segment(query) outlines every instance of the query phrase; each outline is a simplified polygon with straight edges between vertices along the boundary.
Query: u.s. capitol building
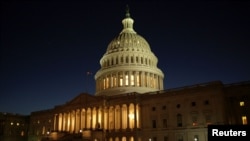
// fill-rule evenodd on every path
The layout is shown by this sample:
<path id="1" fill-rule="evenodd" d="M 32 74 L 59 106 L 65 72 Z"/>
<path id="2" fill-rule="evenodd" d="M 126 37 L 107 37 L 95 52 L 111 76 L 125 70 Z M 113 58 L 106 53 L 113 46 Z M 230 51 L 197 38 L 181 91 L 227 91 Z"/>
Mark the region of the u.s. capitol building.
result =
<path id="1" fill-rule="evenodd" d="M 30 141 L 41 140 L 82 140 L 105 141 L 207 141 L 207 126 L 210 124 L 249 124 L 250 112 L 250 102 L 249 98 L 250 94 L 250 82 L 242 82 L 231 84 L 224 84 L 219 81 L 211 82 L 184 87 L 165 90 L 163 86 L 164 74 L 157 66 L 158 61 L 157 57 L 152 51 L 147 41 L 134 30 L 133 25 L 134 20 L 131 17 L 129 11 L 126 11 L 126 17 L 122 20 L 123 28 L 119 35 L 114 38 L 108 46 L 106 51 L 100 61 L 101 68 L 95 73 L 96 89 L 95 95 L 82 93 L 68 102 L 50 109 L 32 112 L 30 116 L 30 122 L 28 134 Z"/>

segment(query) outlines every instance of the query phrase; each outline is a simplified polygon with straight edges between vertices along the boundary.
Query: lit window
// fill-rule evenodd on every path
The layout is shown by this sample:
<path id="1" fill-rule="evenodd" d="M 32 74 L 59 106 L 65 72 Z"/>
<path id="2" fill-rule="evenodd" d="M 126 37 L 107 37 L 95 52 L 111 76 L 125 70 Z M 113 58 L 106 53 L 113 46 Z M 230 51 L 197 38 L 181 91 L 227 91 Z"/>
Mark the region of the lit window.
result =
<path id="1" fill-rule="evenodd" d="M 21 136 L 24 136 L 24 131 L 21 131 Z"/>
<path id="2" fill-rule="evenodd" d="M 245 125 L 247 124 L 247 117 L 246 116 L 242 116 L 242 124 Z"/>
<path id="3" fill-rule="evenodd" d="M 16 123 L 17 126 L 19 126 L 19 123 Z"/>
<path id="4" fill-rule="evenodd" d="M 244 106 L 244 101 L 241 101 L 240 104 L 240 106 Z"/>
<path id="5" fill-rule="evenodd" d="M 123 86 L 123 76 L 120 72 L 119 75 L 119 86 Z"/>
<path id="6" fill-rule="evenodd" d="M 140 86 L 140 79 L 138 74 L 136 77 L 137 86 Z"/>
<path id="7" fill-rule="evenodd" d="M 195 135 L 194 137 L 194 141 L 199 141 L 199 139 L 198 135 Z"/>
<path id="8" fill-rule="evenodd" d="M 206 123 L 207 125 L 211 124 L 211 116 L 210 115 L 206 115 L 205 117 Z"/>
<path id="9" fill-rule="evenodd" d="M 197 121 L 197 117 L 195 116 L 192 117 L 192 123 L 193 121 L 192 125 L 194 126 L 197 126 L 198 125 Z"/>
<path id="10" fill-rule="evenodd" d="M 109 78 L 107 76 L 106 81 L 106 88 L 109 88 Z"/>
<path id="11" fill-rule="evenodd" d="M 128 86 L 128 82 L 129 82 L 128 78 L 128 74 L 126 74 L 125 77 L 125 85 Z"/>
<path id="12" fill-rule="evenodd" d="M 13 125 L 13 122 L 9 123 L 12 125 Z"/>
<path id="13" fill-rule="evenodd" d="M 131 86 L 134 86 L 134 75 L 131 75 Z"/>

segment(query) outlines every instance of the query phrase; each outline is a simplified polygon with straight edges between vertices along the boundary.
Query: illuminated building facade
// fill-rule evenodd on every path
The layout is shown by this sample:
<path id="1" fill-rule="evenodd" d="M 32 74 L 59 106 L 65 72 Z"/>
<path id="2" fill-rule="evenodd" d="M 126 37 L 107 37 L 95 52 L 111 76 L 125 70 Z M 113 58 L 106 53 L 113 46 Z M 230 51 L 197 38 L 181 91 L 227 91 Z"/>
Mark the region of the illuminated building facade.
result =
<path id="1" fill-rule="evenodd" d="M 199 141 L 207 141 L 207 125 L 212 124 L 247 124 L 250 117 L 250 98 L 250 82 L 243 82 L 225 85 L 218 81 L 179 88 L 164 90 L 163 85 L 164 74 L 157 66 L 157 58 L 151 50 L 149 45 L 145 39 L 134 31 L 133 26 L 133 20 L 127 11 L 125 19 L 123 19 L 123 29 L 118 36 L 114 38 L 108 46 L 107 51 L 100 60 L 101 68 L 95 75 L 96 85 L 96 92 L 94 96 L 84 93 L 80 94 L 71 101 L 48 110 L 32 112 L 30 117 L 29 140 L 42 139 L 67 140 L 67 138 L 75 139 L 99 141 Z"/>

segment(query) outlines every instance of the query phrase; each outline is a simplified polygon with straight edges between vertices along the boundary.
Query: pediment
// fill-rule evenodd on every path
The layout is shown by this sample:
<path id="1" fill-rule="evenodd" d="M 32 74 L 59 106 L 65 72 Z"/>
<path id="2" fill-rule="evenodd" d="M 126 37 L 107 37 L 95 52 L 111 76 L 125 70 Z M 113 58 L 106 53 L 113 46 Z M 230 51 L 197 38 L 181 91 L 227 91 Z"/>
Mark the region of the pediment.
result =
<path id="1" fill-rule="evenodd" d="M 97 97 L 86 93 L 82 93 L 70 101 L 65 104 L 65 106 L 76 105 L 86 105 L 90 103 L 95 103 L 99 101 Z"/>

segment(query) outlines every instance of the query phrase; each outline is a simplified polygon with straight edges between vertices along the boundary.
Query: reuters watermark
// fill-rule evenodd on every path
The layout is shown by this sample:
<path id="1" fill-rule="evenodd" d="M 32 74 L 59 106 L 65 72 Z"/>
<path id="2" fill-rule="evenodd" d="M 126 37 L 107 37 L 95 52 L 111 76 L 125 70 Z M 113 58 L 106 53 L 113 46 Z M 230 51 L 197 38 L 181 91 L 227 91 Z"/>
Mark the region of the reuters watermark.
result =
<path id="1" fill-rule="evenodd" d="M 233 139 L 240 139 L 242 141 L 249 141 L 250 133 L 250 125 L 209 125 L 208 128 L 208 141 L 213 141 L 217 139 L 221 139 L 226 138 L 233 137 Z"/>

